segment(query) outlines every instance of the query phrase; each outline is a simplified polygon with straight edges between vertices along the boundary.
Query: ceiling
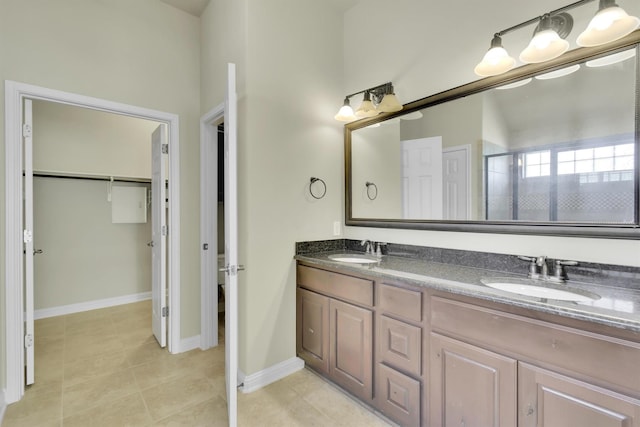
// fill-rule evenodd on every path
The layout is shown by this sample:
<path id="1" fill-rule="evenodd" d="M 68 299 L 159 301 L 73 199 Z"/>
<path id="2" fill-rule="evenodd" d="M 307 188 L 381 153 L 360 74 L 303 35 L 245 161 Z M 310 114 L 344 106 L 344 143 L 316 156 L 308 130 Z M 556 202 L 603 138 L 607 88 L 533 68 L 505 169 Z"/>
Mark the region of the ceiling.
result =
<path id="1" fill-rule="evenodd" d="M 159 0 L 162 2 L 175 7 L 199 18 L 211 0 Z M 344 12 L 357 4 L 361 0 L 319 0 L 321 1 L 325 1 L 335 7 L 340 11 Z"/>

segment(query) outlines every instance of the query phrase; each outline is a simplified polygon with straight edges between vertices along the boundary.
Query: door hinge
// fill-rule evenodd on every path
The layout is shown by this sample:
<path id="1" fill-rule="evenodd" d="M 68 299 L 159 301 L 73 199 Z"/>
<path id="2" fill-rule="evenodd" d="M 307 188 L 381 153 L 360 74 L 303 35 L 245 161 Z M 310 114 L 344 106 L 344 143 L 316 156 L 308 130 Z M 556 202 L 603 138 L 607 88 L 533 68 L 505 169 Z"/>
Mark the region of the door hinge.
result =
<path id="1" fill-rule="evenodd" d="M 33 346 L 34 341 L 33 336 L 32 334 L 26 334 L 24 338 L 24 342 L 25 348 L 29 348 Z"/>
<path id="2" fill-rule="evenodd" d="M 23 232 L 23 241 L 24 243 L 28 243 L 33 241 L 33 234 L 32 230 L 28 230 L 26 228 Z"/>
<path id="3" fill-rule="evenodd" d="M 168 317 L 169 315 L 169 307 L 167 306 L 162 308 L 162 317 Z"/>
<path id="4" fill-rule="evenodd" d="M 168 144 L 162 144 L 161 150 L 162 152 L 162 154 L 168 154 L 169 152 L 169 148 Z"/>
<path id="5" fill-rule="evenodd" d="M 163 236 L 167 236 L 168 234 L 168 226 L 164 225 L 163 224 L 161 231 L 161 232 Z"/>
<path id="6" fill-rule="evenodd" d="M 23 130 L 22 128 L 23 137 L 26 138 L 30 138 L 32 135 L 32 127 L 28 124 L 23 124 Z"/>

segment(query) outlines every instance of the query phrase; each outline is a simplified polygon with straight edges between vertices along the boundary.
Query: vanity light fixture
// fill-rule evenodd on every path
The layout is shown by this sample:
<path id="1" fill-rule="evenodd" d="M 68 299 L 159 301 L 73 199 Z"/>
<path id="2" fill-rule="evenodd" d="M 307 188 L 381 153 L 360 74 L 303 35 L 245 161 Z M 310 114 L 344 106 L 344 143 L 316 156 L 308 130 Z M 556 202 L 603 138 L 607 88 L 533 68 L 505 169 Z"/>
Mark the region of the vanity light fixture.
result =
<path id="1" fill-rule="evenodd" d="M 548 14 L 543 15 L 528 46 L 520 54 L 519 59 L 524 63 L 538 63 L 547 61 L 556 58 L 566 52 L 569 48 L 569 43 L 564 39 L 571 31 L 573 24 L 573 18 L 567 13 L 561 13 L 552 16 Z"/>
<path id="2" fill-rule="evenodd" d="M 334 117 L 337 121 L 349 122 L 357 119 L 352 108 L 348 97 L 346 97 L 343 105 L 340 109 L 338 113 Z"/>
<path id="3" fill-rule="evenodd" d="M 515 61 L 507 52 L 502 43 L 502 36 L 518 29 L 537 23 L 533 37 L 528 45 L 519 56 L 520 61 L 524 63 L 539 63 L 551 60 L 560 56 L 569 49 L 569 42 L 565 39 L 571 31 L 573 26 L 573 17 L 566 11 L 596 0 L 581 0 L 495 33 L 491 43 L 491 47 L 482 60 L 474 69 L 475 74 L 482 77 L 498 75 L 507 72 L 516 66 Z M 589 24 L 586 30 L 580 34 L 577 40 L 578 46 L 595 46 L 608 43 L 621 38 L 629 34 L 640 27 L 640 19 L 629 15 L 612 0 L 599 0 L 599 10 Z"/>
<path id="4" fill-rule="evenodd" d="M 402 110 L 403 107 L 395 94 L 392 83 L 388 82 L 368 89 L 356 92 L 345 97 L 344 104 L 334 118 L 339 121 L 348 122 L 363 118 L 373 117 L 382 112 L 394 112 Z M 350 98 L 361 93 L 365 94 L 364 95 L 362 103 L 354 112 L 350 105 Z"/>
<path id="5" fill-rule="evenodd" d="M 474 71 L 477 75 L 485 77 L 501 74 L 514 68 L 516 62 L 514 58 L 511 57 L 502 45 L 502 40 L 499 34 L 495 34 L 491 42 L 490 48 L 484 56 L 481 62 L 475 67 Z"/>
<path id="6" fill-rule="evenodd" d="M 371 96 L 369 91 L 365 91 L 363 101 L 356 111 L 354 115 L 358 118 L 365 118 L 377 116 L 378 112 L 373 104 L 371 100 Z"/>
<path id="7" fill-rule="evenodd" d="M 608 43 L 619 39 L 629 34 L 640 26 L 640 19 L 634 16 L 630 16 L 612 0 L 600 0 L 598 11 L 589 24 L 586 30 L 581 33 L 577 39 L 577 45 L 585 47 L 596 46 Z"/>

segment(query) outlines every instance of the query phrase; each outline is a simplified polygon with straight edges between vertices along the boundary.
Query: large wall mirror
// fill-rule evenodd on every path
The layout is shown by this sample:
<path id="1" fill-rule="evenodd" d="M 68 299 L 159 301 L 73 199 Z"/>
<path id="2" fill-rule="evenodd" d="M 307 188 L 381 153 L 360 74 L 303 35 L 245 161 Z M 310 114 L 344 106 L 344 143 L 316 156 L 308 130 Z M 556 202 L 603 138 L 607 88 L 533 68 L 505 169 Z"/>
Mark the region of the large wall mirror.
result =
<path id="1" fill-rule="evenodd" d="M 351 123 L 345 126 L 346 225 L 465 231 L 586 236 L 617 238 L 640 238 L 639 198 L 640 80 L 640 30 L 606 47 L 576 49 L 549 63 L 521 67 L 501 76 L 483 79 L 406 105 L 402 111 Z"/>

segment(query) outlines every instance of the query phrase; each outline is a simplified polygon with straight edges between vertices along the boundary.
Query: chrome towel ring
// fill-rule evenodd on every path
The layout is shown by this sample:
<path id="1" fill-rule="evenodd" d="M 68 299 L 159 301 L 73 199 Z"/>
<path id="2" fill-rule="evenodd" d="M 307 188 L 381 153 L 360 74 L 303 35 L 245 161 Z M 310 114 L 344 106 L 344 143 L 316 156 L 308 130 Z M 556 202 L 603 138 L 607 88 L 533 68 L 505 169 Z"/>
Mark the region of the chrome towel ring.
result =
<path id="1" fill-rule="evenodd" d="M 376 199 L 378 194 L 378 190 L 376 184 L 372 182 L 367 181 L 365 184 L 366 186 L 366 190 L 367 196 L 370 200 L 374 200 Z"/>
<path id="2" fill-rule="evenodd" d="M 312 197 L 316 199 L 322 199 L 326 194 L 327 189 L 326 184 L 322 179 L 315 177 L 310 177 L 309 191 Z M 314 184 L 318 183 L 318 181 L 321 185 L 321 191 L 316 190 L 314 193 Z"/>

